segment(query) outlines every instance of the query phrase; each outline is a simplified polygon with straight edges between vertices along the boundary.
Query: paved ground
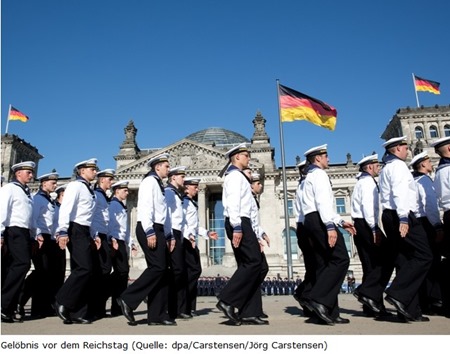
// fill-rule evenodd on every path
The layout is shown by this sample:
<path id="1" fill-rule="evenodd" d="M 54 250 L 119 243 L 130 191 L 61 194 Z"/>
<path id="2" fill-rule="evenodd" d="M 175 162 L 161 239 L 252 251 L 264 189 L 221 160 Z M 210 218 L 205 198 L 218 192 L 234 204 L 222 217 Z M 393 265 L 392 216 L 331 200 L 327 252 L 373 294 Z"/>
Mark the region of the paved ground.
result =
<path id="1" fill-rule="evenodd" d="M 128 326 L 125 317 L 107 318 L 88 325 L 73 324 L 69 325 L 63 325 L 62 321 L 56 317 L 37 320 L 28 320 L 22 323 L 7 324 L 1 323 L 1 331 L 2 335 L 100 335 L 155 335 L 159 334 L 170 335 L 259 335 L 368 335 L 445 335 L 450 335 L 450 319 L 437 316 L 430 317 L 431 321 L 426 323 L 399 323 L 394 316 L 390 321 L 379 321 L 366 317 L 362 314 L 361 307 L 354 297 L 348 294 L 342 294 L 339 298 L 342 316 L 350 319 L 351 324 L 330 326 L 308 323 L 292 296 L 267 296 L 263 298 L 264 309 L 269 316 L 270 324 L 263 326 L 232 326 L 223 315 L 215 306 L 217 299 L 213 297 L 199 297 L 198 308 L 200 316 L 189 320 L 177 320 L 177 326 L 170 327 L 160 326 L 148 326 L 146 322 L 146 305 L 142 303 L 135 313 L 138 322 L 138 326 Z M 387 305 L 388 310 L 393 308 Z"/>

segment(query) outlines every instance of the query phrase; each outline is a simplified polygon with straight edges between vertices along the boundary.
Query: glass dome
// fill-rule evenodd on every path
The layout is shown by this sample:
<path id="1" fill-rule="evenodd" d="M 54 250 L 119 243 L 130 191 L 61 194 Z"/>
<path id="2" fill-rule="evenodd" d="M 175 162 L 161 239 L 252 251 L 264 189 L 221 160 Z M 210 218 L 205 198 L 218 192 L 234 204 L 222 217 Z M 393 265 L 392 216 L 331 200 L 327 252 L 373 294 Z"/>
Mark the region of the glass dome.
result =
<path id="1" fill-rule="evenodd" d="M 251 142 L 247 138 L 240 134 L 226 129 L 216 127 L 212 127 L 190 134 L 185 138 L 193 141 L 207 145 L 210 145 L 222 147 L 234 146 L 246 142 Z"/>

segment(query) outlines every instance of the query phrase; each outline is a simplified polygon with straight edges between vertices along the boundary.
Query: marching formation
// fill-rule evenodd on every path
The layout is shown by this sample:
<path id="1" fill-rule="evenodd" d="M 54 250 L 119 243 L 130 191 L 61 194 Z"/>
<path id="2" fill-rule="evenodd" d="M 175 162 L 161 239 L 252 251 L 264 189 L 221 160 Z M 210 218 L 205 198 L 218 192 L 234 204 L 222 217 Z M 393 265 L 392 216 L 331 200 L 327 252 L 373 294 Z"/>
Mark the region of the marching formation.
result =
<path id="1" fill-rule="evenodd" d="M 197 315 L 197 289 L 202 270 L 197 242 L 198 237 L 217 239 L 218 234 L 200 226 L 196 199 L 200 180 L 186 177 L 187 169 L 183 166 L 170 167 L 168 154 L 161 154 L 148 161 L 149 171 L 140 183 L 138 191 L 136 237 L 147 266 L 137 279 L 129 284 L 129 254 L 138 247 L 131 241 L 126 203 L 129 181 L 116 181 L 114 169 L 99 170 L 96 158 L 75 164 L 76 179 L 65 185 L 57 185 L 59 173 L 53 172 L 38 177 L 40 189 L 33 197 L 27 185 L 34 180 L 34 162 L 22 162 L 12 166 L 13 179 L 0 189 L 1 224 L 1 322 L 22 322 L 25 316 L 24 306 L 31 300 L 31 317 L 38 318 L 56 315 L 66 324 L 88 324 L 108 316 L 124 316 L 130 325 L 137 325 L 134 312 L 143 301 L 147 304 L 147 325 L 175 326 L 177 319 L 188 320 Z M 298 245 L 302 252 L 305 266 L 304 278 L 292 295 L 312 322 L 330 325 L 350 323 L 349 319 L 341 317 L 338 297 L 350 263 L 342 232 L 343 228 L 352 235 L 363 267 L 363 282 L 353 291 L 365 314 L 372 317 L 398 316 L 402 321 L 430 321 L 426 314 L 450 315 L 450 137 L 441 138 L 431 145 L 441 158 L 432 181 L 433 166 L 427 153 L 417 154 L 407 166 L 406 162 L 408 151 L 406 137 L 397 137 L 384 142 L 385 154 L 381 160 L 375 155 L 367 156 L 357 163 L 360 171 L 351 199 L 352 222 L 343 220 L 336 212 L 331 182 L 326 172 L 329 163 L 327 145 L 313 147 L 305 152 L 305 160 L 298 165 L 300 177 L 295 200 Z M 249 169 L 250 151 L 246 144 L 241 144 L 226 152 L 229 163 L 224 176 L 222 200 L 226 235 L 231 244 L 237 266 L 236 271 L 220 289 L 216 306 L 233 325 L 269 325 L 269 317 L 264 311 L 261 290 L 269 270 L 264 247 L 270 247 L 270 238 L 262 229 L 259 214 L 259 199 L 263 186 L 260 176 Z M 65 278 L 67 248 L 70 252 L 70 274 Z M 397 313 L 389 313 L 384 302 L 393 306 Z"/>

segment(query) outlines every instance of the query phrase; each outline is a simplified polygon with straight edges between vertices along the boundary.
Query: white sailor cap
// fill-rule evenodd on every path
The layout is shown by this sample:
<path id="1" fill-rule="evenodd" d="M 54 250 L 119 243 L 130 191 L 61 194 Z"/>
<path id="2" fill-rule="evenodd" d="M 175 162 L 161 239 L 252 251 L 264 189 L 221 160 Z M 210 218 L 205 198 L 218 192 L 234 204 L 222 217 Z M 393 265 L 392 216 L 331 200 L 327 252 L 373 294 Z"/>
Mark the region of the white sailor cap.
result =
<path id="1" fill-rule="evenodd" d="M 105 170 L 98 171 L 97 174 L 97 178 L 102 177 L 109 177 L 114 178 L 115 176 L 115 170 L 113 169 L 103 169 Z"/>
<path id="2" fill-rule="evenodd" d="M 60 175 L 56 172 L 52 172 L 50 173 L 49 173 L 42 175 L 37 178 L 40 182 L 43 182 L 49 180 L 58 180 L 59 176 Z"/>
<path id="3" fill-rule="evenodd" d="M 251 176 L 251 180 L 252 182 L 256 182 L 260 181 L 261 177 L 260 179 L 260 174 L 258 173 L 252 173 Z"/>
<path id="4" fill-rule="evenodd" d="M 169 157 L 170 155 L 166 153 L 155 156 L 148 161 L 148 166 L 151 167 L 152 167 L 157 164 L 163 162 L 167 162 L 169 161 Z"/>
<path id="5" fill-rule="evenodd" d="M 188 177 L 184 179 L 184 183 L 185 187 L 187 185 L 199 185 L 200 181 L 200 180 L 201 179 L 192 177 Z"/>
<path id="6" fill-rule="evenodd" d="M 366 165 L 369 164 L 375 163 L 379 163 L 378 156 L 378 154 L 372 154 L 374 155 L 370 155 L 363 158 L 356 164 L 361 168 Z"/>
<path id="7" fill-rule="evenodd" d="M 88 168 L 97 168 L 97 160 L 96 158 L 92 158 L 87 160 L 79 162 L 74 166 L 75 169 Z"/>
<path id="8" fill-rule="evenodd" d="M 303 169 L 307 162 L 307 160 L 304 160 L 300 162 L 295 166 L 298 167 L 299 169 Z"/>
<path id="9" fill-rule="evenodd" d="M 66 188 L 68 184 L 64 184 L 59 186 L 55 189 L 55 192 L 58 196 L 61 192 L 65 191 Z"/>
<path id="10" fill-rule="evenodd" d="M 435 148 L 435 150 L 436 150 L 445 145 L 450 144 L 450 136 L 448 136 L 439 139 L 430 144 L 430 146 Z"/>
<path id="11" fill-rule="evenodd" d="M 174 175 L 185 175 L 186 173 L 186 167 L 184 166 L 178 166 L 170 169 L 169 172 L 168 176 L 170 177 Z"/>
<path id="12" fill-rule="evenodd" d="M 248 152 L 248 144 L 246 143 L 242 143 L 234 147 L 227 151 L 225 155 L 230 159 L 233 155 L 244 152 Z"/>
<path id="13" fill-rule="evenodd" d="M 28 161 L 24 162 L 18 163 L 12 166 L 11 169 L 14 172 L 21 170 L 29 170 L 33 171 L 35 168 L 35 163 L 32 161 Z"/>
<path id="14" fill-rule="evenodd" d="M 127 188 L 128 188 L 129 182 L 129 180 L 122 180 L 124 181 L 119 181 L 111 185 L 112 190 Z"/>
<path id="15" fill-rule="evenodd" d="M 395 137 L 388 140 L 381 145 L 387 150 L 395 146 L 400 145 L 407 145 L 407 136 L 404 136 L 400 137 Z"/>
<path id="16" fill-rule="evenodd" d="M 423 152 L 418 154 L 414 156 L 410 163 L 409 162 L 409 167 L 415 168 L 418 164 L 425 160 L 430 158 L 427 152 L 425 151 Z"/>
<path id="17" fill-rule="evenodd" d="M 319 155 L 327 153 L 327 144 L 324 144 L 319 146 L 313 147 L 311 148 L 304 153 L 304 156 L 307 157 L 312 156 Z"/>

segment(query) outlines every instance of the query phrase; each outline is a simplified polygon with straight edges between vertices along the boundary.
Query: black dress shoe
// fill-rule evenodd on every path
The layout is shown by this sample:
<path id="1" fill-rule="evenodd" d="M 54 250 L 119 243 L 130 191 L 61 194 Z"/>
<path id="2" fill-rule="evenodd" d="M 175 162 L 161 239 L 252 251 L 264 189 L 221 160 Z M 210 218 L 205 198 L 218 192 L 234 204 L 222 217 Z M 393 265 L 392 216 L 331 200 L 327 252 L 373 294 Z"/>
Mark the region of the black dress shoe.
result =
<path id="1" fill-rule="evenodd" d="M 160 322 L 149 322 L 148 325 L 151 326 L 169 326 L 175 326 L 178 324 L 173 320 L 164 320 Z"/>
<path id="2" fill-rule="evenodd" d="M 350 323 L 350 320 L 348 319 L 343 318 L 339 316 L 338 317 L 334 319 L 334 323 L 337 324 L 346 324 Z"/>
<path id="3" fill-rule="evenodd" d="M 129 321 L 130 325 L 134 325 L 136 322 L 134 317 L 133 310 L 124 302 L 122 298 L 117 298 L 117 302 L 119 305 L 122 311 L 122 313 L 126 318 Z"/>
<path id="4" fill-rule="evenodd" d="M 323 305 L 312 300 L 311 301 L 310 299 L 309 304 L 312 308 L 315 314 L 323 321 L 327 324 L 330 325 L 334 325 L 334 321 L 333 320 L 329 315 L 327 308 Z"/>
<path id="5" fill-rule="evenodd" d="M 240 322 L 235 313 L 235 310 L 233 306 L 225 304 L 224 302 L 220 300 L 216 305 L 217 308 L 222 311 L 227 318 L 236 323 Z"/>
<path id="6" fill-rule="evenodd" d="M 430 320 L 430 318 L 425 316 L 421 316 L 423 315 L 417 317 L 412 321 L 415 322 L 429 322 Z"/>
<path id="7" fill-rule="evenodd" d="M 78 317 L 80 318 L 76 318 L 72 319 L 73 322 L 79 324 L 90 324 L 93 322 L 89 319 L 85 319 L 87 318 Z"/>
<path id="8" fill-rule="evenodd" d="M 64 321 L 71 321 L 70 314 L 69 310 L 63 305 L 60 304 L 56 301 L 55 301 L 53 306 L 55 311 L 59 318 L 63 320 Z"/>
<path id="9" fill-rule="evenodd" d="M 190 319 L 194 317 L 191 314 L 181 313 L 177 316 L 177 318 L 182 319 Z"/>
<path id="10" fill-rule="evenodd" d="M 263 311 L 262 315 L 258 316 L 262 319 L 266 319 L 270 317 L 265 313 Z"/>
<path id="11" fill-rule="evenodd" d="M 242 324 L 255 325 L 268 325 L 269 323 L 269 321 L 261 319 L 262 318 L 256 317 L 243 317 L 245 318 L 241 318 Z"/>
<path id="12" fill-rule="evenodd" d="M 366 306 L 368 308 L 376 314 L 381 312 L 381 307 L 378 303 L 371 299 L 365 296 L 361 295 L 360 294 L 357 298 L 359 302 Z"/>
<path id="13" fill-rule="evenodd" d="M 293 296 L 295 300 L 299 303 L 302 308 L 305 309 L 310 312 L 313 312 L 313 310 L 311 306 L 309 304 L 309 300 L 306 299 L 298 296 L 299 295 L 295 294 Z"/>
<path id="14" fill-rule="evenodd" d="M 404 316 L 406 320 L 413 321 L 414 319 L 414 317 L 408 312 L 403 304 L 399 301 L 388 295 L 385 298 L 386 301 L 390 304 L 394 306 L 398 312 L 399 313 Z"/>
<path id="15" fill-rule="evenodd" d="M 13 323 L 14 321 L 13 316 L 7 314 L 2 311 L 1 314 L 1 322 L 4 323 Z"/>

